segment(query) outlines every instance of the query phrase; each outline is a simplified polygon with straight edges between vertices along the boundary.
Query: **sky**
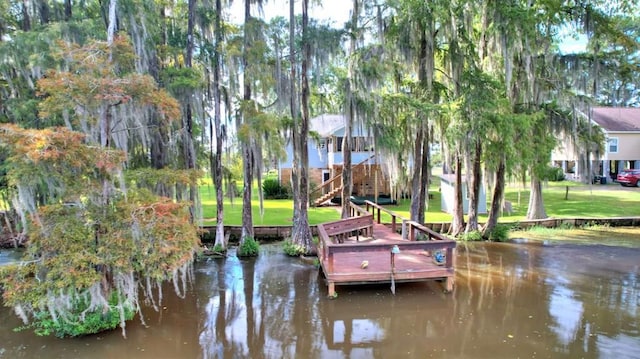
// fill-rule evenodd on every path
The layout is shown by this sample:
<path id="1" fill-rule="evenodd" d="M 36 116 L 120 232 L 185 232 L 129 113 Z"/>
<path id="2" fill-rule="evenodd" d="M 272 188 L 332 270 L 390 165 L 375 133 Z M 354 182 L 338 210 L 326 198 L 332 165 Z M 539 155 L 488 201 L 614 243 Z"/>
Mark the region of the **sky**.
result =
<path id="1" fill-rule="evenodd" d="M 310 17 L 320 20 L 326 20 L 334 23 L 335 27 L 341 27 L 349 19 L 352 6 L 352 0 L 320 0 L 321 5 L 312 5 L 313 1 L 310 0 Z M 289 0 L 265 0 L 263 6 L 264 13 L 266 20 L 278 16 L 289 17 Z M 231 12 L 232 16 L 241 20 L 244 12 L 244 1 L 237 0 L 233 2 Z M 302 7 L 301 1 L 297 0 L 294 5 L 296 13 L 301 13 Z M 257 15 L 257 10 L 252 9 L 252 15 Z"/>
<path id="2" fill-rule="evenodd" d="M 340 27 L 349 20 L 352 7 L 352 0 L 320 0 L 321 5 L 311 5 L 314 1 L 310 0 L 310 16 L 316 19 L 330 21 L 335 27 Z M 289 0 L 263 0 L 264 19 L 269 19 L 278 16 L 289 17 Z M 583 35 L 578 35 L 575 39 L 567 34 L 560 45 L 561 52 L 566 54 L 584 52 L 586 47 L 586 37 Z M 244 0 L 237 0 L 233 2 L 231 12 L 232 22 L 242 23 Z M 295 6 L 296 12 L 300 14 L 302 5 L 300 0 L 295 0 Z M 252 9 L 252 14 L 257 15 L 257 10 Z"/>

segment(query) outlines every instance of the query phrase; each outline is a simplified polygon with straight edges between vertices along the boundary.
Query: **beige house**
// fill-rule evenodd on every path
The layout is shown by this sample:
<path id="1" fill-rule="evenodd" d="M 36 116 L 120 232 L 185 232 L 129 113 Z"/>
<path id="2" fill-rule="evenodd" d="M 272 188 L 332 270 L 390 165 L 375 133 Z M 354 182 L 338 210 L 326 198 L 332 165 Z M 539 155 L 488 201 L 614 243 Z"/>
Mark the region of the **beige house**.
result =
<path id="1" fill-rule="evenodd" d="M 593 107 L 591 117 L 592 122 L 603 130 L 607 142 L 603 153 L 596 158 L 593 154 L 588 160 L 592 160 L 593 175 L 602 176 L 608 181 L 614 180 L 620 171 L 626 169 L 640 169 L 640 108 L 604 107 Z M 585 154 L 578 153 L 569 141 L 563 141 L 552 153 L 552 164 L 562 167 L 568 179 L 587 180 L 581 175 L 587 172 L 579 166 L 585 166 L 586 161 Z"/>

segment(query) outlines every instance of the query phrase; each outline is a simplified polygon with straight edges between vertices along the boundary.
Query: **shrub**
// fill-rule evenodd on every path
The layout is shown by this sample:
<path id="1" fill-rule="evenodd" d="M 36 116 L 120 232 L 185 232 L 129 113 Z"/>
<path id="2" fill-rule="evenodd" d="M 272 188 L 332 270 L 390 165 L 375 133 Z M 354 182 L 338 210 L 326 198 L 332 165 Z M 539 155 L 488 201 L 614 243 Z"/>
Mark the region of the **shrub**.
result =
<path id="1" fill-rule="evenodd" d="M 555 182 L 559 181 L 563 181 L 565 178 L 565 176 L 562 168 L 559 167 L 549 166 L 546 171 L 545 179 Z"/>
<path id="2" fill-rule="evenodd" d="M 259 253 L 259 242 L 252 237 L 246 237 L 245 239 L 238 248 L 237 255 L 241 257 L 248 257 L 257 256 Z"/>
<path id="3" fill-rule="evenodd" d="M 47 336 L 53 334 L 57 337 L 61 338 L 68 337 L 75 337 L 98 333 L 103 331 L 115 329 L 121 322 L 120 311 L 117 306 L 117 294 L 114 293 L 110 298 L 108 309 L 105 310 L 101 307 L 91 311 L 85 312 L 89 306 L 89 300 L 85 298 L 75 300 L 72 302 L 73 310 L 68 316 L 64 317 L 53 318 L 50 311 L 46 310 L 40 311 L 35 313 L 33 320 L 29 325 L 19 328 L 16 330 L 33 329 L 36 335 L 43 336 Z M 133 306 L 124 304 L 124 320 L 131 320 L 134 316 L 136 312 Z"/>
<path id="4" fill-rule="evenodd" d="M 298 256 L 305 254 L 305 250 L 304 246 L 295 243 L 291 240 L 288 239 L 283 242 L 283 250 L 286 255 L 291 256 L 293 257 Z"/>
<path id="5" fill-rule="evenodd" d="M 220 244 L 216 244 L 213 249 L 213 252 L 218 253 L 226 253 L 226 248 L 225 248 Z"/>
<path id="6" fill-rule="evenodd" d="M 262 186 L 263 192 L 266 199 L 285 199 L 289 198 L 289 194 L 287 188 L 281 185 L 280 184 L 277 179 L 272 178 L 268 178 L 263 181 Z"/>
<path id="7" fill-rule="evenodd" d="M 476 230 L 477 231 L 473 231 L 466 233 L 461 234 L 460 237 L 463 241 L 480 241 L 482 240 L 482 236 L 481 232 Z"/>
<path id="8" fill-rule="evenodd" d="M 494 227 L 492 231 L 488 233 L 487 239 L 491 241 L 500 242 L 504 242 L 508 240 L 509 236 L 510 226 L 502 224 L 499 224 Z"/>

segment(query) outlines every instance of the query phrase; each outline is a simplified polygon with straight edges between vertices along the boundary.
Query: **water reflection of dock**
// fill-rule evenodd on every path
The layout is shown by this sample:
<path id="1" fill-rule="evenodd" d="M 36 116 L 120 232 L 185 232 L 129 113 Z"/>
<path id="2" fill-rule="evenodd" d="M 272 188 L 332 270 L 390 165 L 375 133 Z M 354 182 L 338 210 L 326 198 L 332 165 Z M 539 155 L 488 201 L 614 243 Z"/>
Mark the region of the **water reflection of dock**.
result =
<path id="1" fill-rule="evenodd" d="M 327 282 L 330 297 L 335 296 L 335 286 L 371 283 L 392 283 L 434 280 L 444 280 L 446 291 L 452 291 L 454 283 L 454 253 L 456 242 L 448 239 L 418 223 L 404 219 L 393 212 L 368 201 L 366 209 L 351 204 L 352 214 L 350 218 L 318 225 L 318 254 L 322 270 Z M 390 214 L 393 223 L 388 227 L 380 223 L 380 211 Z M 399 225 L 398 221 L 402 223 L 402 234 L 398 233 Z"/>
<path id="2" fill-rule="evenodd" d="M 438 294 L 440 284 L 420 282 L 403 284 L 402 296 L 393 296 L 386 285 L 367 285 L 341 295 L 340 300 L 319 299 L 318 307 L 322 325 L 322 334 L 329 356 L 337 357 L 336 352 L 344 353 L 343 357 L 367 357 L 390 358 L 399 357 L 400 352 L 406 357 L 427 357 L 425 353 L 442 344 L 443 338 L 454 335 L 457 318 L 453 315 L 455 308 L 455 295 Z"/>

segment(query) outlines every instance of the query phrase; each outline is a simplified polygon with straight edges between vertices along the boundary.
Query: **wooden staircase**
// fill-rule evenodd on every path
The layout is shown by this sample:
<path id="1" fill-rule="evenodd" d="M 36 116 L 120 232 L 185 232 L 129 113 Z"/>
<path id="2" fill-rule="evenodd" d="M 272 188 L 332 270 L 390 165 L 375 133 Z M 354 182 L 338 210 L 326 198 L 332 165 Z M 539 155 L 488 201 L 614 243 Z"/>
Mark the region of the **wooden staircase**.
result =
<path id="1" fill-rule="evenodd" d="M 339 171 L 337 175 L 328 180 L 324 182 L 313 191 L 310 195 L 312 195 L 316 193 L 330 188 L 335 185 L 335 187 L 325 194 L 321 195 L 320 197 L 313 201 L 313 206 L 317 206 L 321 205 L 329 200 L 334 197 L 343 190 L 342 177 L 342 171 Z M 352 170 L 360 166 L 364 166 L 369 160 L 375 157 L 375 154 L 357 164 L 352 166 Z M 352 177 L 352 181 L 356 181 L 356 178 Z"/>
<path id="2" fill-rule="evenodd" d="M 343 186 L 338 186 L 340 187 L 335 188 L 329 192 L 323 195 L 314 201 L 314 206 L 318 206 L 322 204 L 331 199 L 341 192 L 343 188 Z"/>

